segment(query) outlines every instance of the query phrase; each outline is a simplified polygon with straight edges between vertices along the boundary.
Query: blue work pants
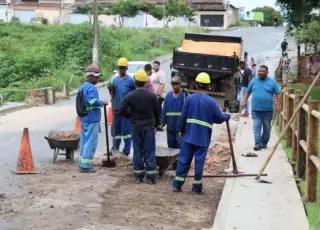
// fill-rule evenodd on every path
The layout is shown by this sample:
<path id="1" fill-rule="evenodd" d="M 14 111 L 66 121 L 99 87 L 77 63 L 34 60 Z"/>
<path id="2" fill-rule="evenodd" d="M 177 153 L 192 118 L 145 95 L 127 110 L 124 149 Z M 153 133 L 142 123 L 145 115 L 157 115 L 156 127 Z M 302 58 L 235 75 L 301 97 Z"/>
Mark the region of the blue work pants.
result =
<path id="1" fill-rule="evenodd" d="M 132 139 L 134 154 L 133 152 L 133 157 L 134 175 L 136 178 L 142 180 L 145 176 L 146 172 L 146 179 L 154 182 L 156 178 L 156 171 L 155 140 L 155 130 L 151 129 L 152 130 L 144 130 L 132 129 Z"/>
<path id="2" fill-rule="evenodd" d="M 167 131 L 167 142 L 168 148 L 170 148 L 179 149 L 181 144 L 181 138 L 178 133 L 177 131 Z"/>
<path id="3" fill-rule="evenodd" d="M 99 122 L 88 123 L 82 122 L 81 125 L 80 146 L 80 168 L 85 169 L 91 169 L 92 167 L 92 160 L 93 160 L 97 145 L 99 129 Z"/>
<path id="4" fill-rule="evenodd" d="M 195 172 L 193 184 L 192 189 L 192 191 L 199 193 L 202 191 L 202 179 L 203 171 L 205 160 L 207 153 L 207 148 L 205 147 L 200 146 L 191 144 L 183 141 L 177 163 L 176 176 L 174 180 L 173 181 L 173 186 L 178 189 L 180 189 L 184 183 L 189 171 L 193 157 L 195 157 Z"/>
<path id="5" fill-rule="evenodd" d="M 116 146 L 112 147 L 114 148 L 112 149 L 119 150 L 121 142 L 122 139 L 124 142 L 124 147 L 122 151 L 124 154 L 128 155 L 130 154 L 131 144 L 131 119 L 129 119 L 119 115 L 120 114 L 115 114 L 114 118 L 115 118 L 115 143 Z"/>

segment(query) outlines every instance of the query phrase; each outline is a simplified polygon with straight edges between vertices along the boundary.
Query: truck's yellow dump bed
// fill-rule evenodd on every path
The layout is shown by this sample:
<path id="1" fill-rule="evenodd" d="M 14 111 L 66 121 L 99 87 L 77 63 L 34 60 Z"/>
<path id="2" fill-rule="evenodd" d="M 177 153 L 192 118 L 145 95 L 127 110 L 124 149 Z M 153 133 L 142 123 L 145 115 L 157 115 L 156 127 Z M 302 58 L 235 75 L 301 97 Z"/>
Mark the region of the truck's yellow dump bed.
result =
<path id="1" fill-rule="evenodd" d="M 198 53 L 211 55 L 226 56 L 234 56 L 234 51 L 239 58 L 241 55 L 241 43 L 223 42 L 218 42 L 194 41 L 185 39 L 183 42 L 182 47 L 178 49 L 180 51 L 192 53 Z"/>

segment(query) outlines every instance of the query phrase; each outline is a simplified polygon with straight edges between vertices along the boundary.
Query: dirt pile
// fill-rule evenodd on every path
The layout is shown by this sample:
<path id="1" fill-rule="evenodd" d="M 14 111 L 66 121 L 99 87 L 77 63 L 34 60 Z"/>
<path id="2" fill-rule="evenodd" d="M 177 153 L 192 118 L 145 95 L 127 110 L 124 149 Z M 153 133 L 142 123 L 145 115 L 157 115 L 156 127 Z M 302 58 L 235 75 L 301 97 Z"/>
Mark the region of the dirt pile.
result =
<path id="1" fill-rule="evenodd" d="M 56 140 L 62 141 L 75 140 L 79 140 L 80 138 L 80 134 L 73 131 L 51 131 L 48 135 L 49 138 Z"/>

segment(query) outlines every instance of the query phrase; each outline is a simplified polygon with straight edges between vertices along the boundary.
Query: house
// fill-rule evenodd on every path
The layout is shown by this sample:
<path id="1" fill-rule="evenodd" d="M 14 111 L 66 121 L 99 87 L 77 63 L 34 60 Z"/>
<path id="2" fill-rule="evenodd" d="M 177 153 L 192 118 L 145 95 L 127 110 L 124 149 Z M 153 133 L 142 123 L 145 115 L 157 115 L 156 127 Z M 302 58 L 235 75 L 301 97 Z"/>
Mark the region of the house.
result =
<path id="1" fill-rule="evenodd" d="M 196 22 L 198 26 L 204 27 L 208 29 L 226 29 L 231 26 L 239 23 L 240 19 L 240 14 L 239 9 L 223 0 L 186 0 L 195 11 L 196 17 Z M 156 3 L 160 5 L 164 5 L 167 0 L 155 0 Z"/>
<path id="2" fill-rule="evenodd" d="M 0 0 L 0 21 L 2 21 L 6 22 L 7 20 L 7 16 L 8 6 L 6 0 Z"/>

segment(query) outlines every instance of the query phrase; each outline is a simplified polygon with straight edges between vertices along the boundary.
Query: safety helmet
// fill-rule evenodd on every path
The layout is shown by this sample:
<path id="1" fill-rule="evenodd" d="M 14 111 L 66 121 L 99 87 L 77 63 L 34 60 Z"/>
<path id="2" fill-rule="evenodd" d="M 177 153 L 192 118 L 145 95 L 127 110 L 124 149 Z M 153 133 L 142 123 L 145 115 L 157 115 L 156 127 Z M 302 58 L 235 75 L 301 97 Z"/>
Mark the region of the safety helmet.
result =
<path id="1" fill-rule="evenodd" d="M 210 84 L 211 83 L 210 78 L 210 77 L 207 73 L 201 72 L 203 73 L 199 73 L 196 78 L 195 81 L 198 83 L 206 84 Z"/>
<path id="2" fill-rule="evenodd" d="M 181 84 L 181 80 L 179 76 L 175 76 L 171 79 L 171 83 L 176 83 Z"/>
<path id="3" fill-rule="evenodd" d="M 147 82 L 148 78 L 148 77 L 145 71 L 139 71 L 134 74 L 134 79 L 137 81 L 143 82 Z"/>
<path id="4" fill-rule="evenodd" d="M 98 77 L 101 76 L 100 70 L 98 66 L 94 64 L 90 64 L 92 65 L 87 66 L 86 71 L 86 75 L 87 77 L 90 76 Z"/>
<path id="5" fill-rule="evenodd" d="M 119 67 L 127 67 L 128 65 L 128 59 L 123 57 L 119 59 L 117 65 Z"/>

